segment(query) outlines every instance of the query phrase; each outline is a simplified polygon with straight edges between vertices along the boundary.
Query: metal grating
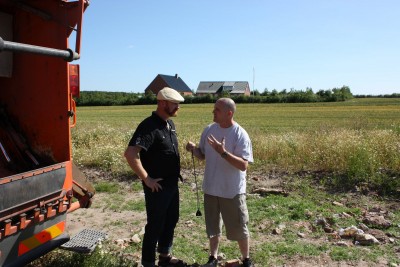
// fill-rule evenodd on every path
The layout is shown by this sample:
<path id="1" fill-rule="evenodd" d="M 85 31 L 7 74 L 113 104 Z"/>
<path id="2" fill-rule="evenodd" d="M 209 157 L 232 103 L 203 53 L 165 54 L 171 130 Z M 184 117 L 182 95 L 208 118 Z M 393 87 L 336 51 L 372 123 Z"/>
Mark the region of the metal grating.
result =
<path id="1" fill-rule="evenodd" d="M 67 242 L 62 245 L 61 248 L 72 251 L 82 253 L 91 253 L 96 248 L 97 244 L 97 243 L 106 238 L 107 238 L 107 234 L 104 233 L 96 230 L 90 229 L 85 229 L 81 231 Z"/>

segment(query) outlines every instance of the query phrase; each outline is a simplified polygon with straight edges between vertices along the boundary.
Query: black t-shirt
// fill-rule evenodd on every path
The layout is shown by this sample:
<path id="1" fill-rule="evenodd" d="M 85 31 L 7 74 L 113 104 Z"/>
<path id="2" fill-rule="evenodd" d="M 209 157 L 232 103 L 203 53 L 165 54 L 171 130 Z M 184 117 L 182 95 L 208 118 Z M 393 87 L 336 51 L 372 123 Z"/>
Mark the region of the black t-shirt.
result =
<path id="1" fill-rule="evenodd" d="M 178 148 L 178 142 L 174 124 L 172 120 L 163 121 L 154 111 L 151 116 L 142 121 L 138 126 L 129 143 L 129 146 L 140 146 L 142 149 L 140 153 L 140 159 L 143 166 L 151 178 L 164 178 L 160 183 L 162 185 L 176 185 L 178 182 L 178 178 L 180 175 L 180 158 Z"/>

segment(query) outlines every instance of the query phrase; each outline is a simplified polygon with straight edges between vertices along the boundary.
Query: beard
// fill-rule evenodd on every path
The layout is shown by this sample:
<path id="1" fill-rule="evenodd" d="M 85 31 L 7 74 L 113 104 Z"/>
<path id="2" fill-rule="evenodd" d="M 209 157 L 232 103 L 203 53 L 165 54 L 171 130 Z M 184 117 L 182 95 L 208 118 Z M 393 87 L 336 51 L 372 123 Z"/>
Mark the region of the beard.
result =
<path id="1" fill-rule="evenodd" d="M 213 120 L 215 123 L 219 123 L 219 120 L 217 116 L 215 114 L 213 117 Z"/>
<path id="2" fill-rule="evenodd" d="M 169 117 L 173 117 L 177 116 L 177 114 L 178 108 L 176 108 L 172 110 L 171 111 L 168 107 L 164 107 L 164 111 L 167 115 L 168 114 Z"/>

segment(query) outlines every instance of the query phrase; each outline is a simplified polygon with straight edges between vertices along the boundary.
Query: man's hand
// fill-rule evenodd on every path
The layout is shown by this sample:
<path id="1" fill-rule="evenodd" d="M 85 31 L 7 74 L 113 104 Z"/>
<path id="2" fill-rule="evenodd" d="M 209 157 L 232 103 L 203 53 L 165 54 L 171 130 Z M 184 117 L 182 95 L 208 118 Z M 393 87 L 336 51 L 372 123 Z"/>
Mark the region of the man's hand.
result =
<path id="1" fill-rule="evenodd" d="M 223 154 L 221 153 L 225 152 L 225 137 L 222 138 L 221 142 L 220 142 L 212 135 L 211 135 L 207 137 L 208 142 L 214 149 L 218 154 Z"/>
<path id="2" fill-rule="evenodd" d="M 198 147 L 196 147 L 195 143 L 194 143 L 190 141 L 186 144 L 186 149 L 187 151 L 192 153 L 192 155 L 193 155 L 197 158 L 201 160 L 204 160 L 204 155 Z"/>
<path id="3" fill-rule="evenodd" d="M 142 148 L 138 146 L 128 146 L 124 154 L 130 166 L 135 173 L 145 184 L 148 187 L 154 192 L 154 191 L 158 192 L 158 190 L 162 190 L 161 186 L 158 182 L 164 179 L 160 178 L 155 179 L 151 178 L 143 167 L 140 158 L 140 152 Z"/>
<path id="4" fill-rule="evenodd" d="M 190 141 L 186 144 L 186 150 L 190 152 L 194 152 L 193 151 L 196 147 L 195 143 L 194 143 Z"/>
<path id="5" fill-rule="evenodd" d="M 225 148 L 225 137 L 222 138 L 221 142 L 220 142 L 212 135 L 211 135 L 207 137 L 209 143 L 211 147 L 213 147 L 215 151 L 223 157 L 228 163 L 242 171 L 246 171 L 248 165 L 248 161 L 231 153 L 226 151 Z M 226 153 L 223 156 L 222 153 Z"/>
<path id="6" fill-rule="evenodd" d="M 153 192 L 159 192 L 157 191 L 162 190 L 162 187 L 158 182 L 164 179 L 160 178 L 158 178 L 154 179 L 149 176 L 147 176 L 143 181 L 147 187 L 149 187 L 152 191 Z"/>

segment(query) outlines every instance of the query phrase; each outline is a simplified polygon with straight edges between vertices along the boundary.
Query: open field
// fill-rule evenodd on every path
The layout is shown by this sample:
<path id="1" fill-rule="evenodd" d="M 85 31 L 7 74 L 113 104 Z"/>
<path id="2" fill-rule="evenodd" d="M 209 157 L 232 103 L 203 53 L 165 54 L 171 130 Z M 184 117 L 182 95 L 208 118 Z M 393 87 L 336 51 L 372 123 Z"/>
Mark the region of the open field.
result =
<path id="1" fill-rule="evenodd" d="M 344 175 L 350 178 L 350 184 L 360 181 L 366 181 L 378 187 L 383 183 L 376 181 L 381 176 L 400 172 L 400 99 L 355 99 L 347 102 L 298 104 L 246 104 L 238 105 L 235 118 L 248 132 L 252 139 L 255 162 L 249 170 L 266 170 L 275 169 L 292 172 L 306 171 L 331 173 L 337 176 Z M 155 109 L 155 106 L 120 106 L 116 107 L 82 107 L 78 109 L 78 124 L 73 131 L 74 159 L 79 165 L 99 167 L 117 174 L 130 172 L 122 154 L 136 126 Z M 191 156 L 183 150 L 184 146 L 189 140 L 197 142 L 204 127 L 212 121 L 212 104 L 183 104 L 175 121 L 179 140 L 183 168 L 191 168 Z"/>
<path id="2" fill-rule="evenodd" d="M 239 104 L 235 118 L 248 132 L 252 139 L 255 162 L 248 171 L 248 200 L 252 241 L 251 254 L 257 266 L 400 266 L 400 203 L 398 198 L 400 190 L 400 99 L 357 99 L 342 103 L 284 104 Z M 109 233 L 109 240 L 92 256 L 82 256 L 56 251 L 35 264 L 44 266 L 71 266 L 72 261 L 77 266 L 135 266 L 140 256 L 141 244 L 132 242 L 116 244 L 117 239 L 127 240 L 136 234 L 140 237 L 145 224 L 144 207 L 141 185 L 133 176 L 122 155 L 137 124 L 154 110 L 156 106 L 125 106 L 121 107 L 78 107 L 78 123 L 73 132 L 74 159 L 94 183 L 97 191 L 92 208 L 88 210 L 79 210 L 69 215 L 69 231 L 73 234 L 81 227 L 89 227 Z M 191 157 L 183 148 L 188 140 L 197 141 L 203 128 L 212 120 L 212 104 L 183 104 L 175 120 L 179 140 L 185 182 L 181 186 L 181 217 L 176 232 L 174 254 L 191 263 L 204 263 L 207 257 L 207 242 L 203 217 L 196 217 L 196 199 Z M 361 223 L 367 224 L 372 232 L 379 236 L 380 244 L 369 246 L 354 245 L 353 240 L 339 237 L 340 230 L 352 226 L 360 227 Z M 220 250 L 225 258 L 222 262 L 239 257 L 236 244 L 224 239 Z M 388 224 L 377 225 L 366 219 L 376 215 L 384 218 Z M 202 163 L 196 161 L 198 176 L 201 184 Z M 63 260 L 57 259 L 57 253 L 64 253 Z"/>
<path id="3" fill-rule="evenodd" d="M 400 122 L 400 98 L 386 99 L 382 98 L 369 99 L 354 99 L 346 102 L 320 103 L 278 104 L 239 104 L 235 116 L 236 120 L 250 132 L 276 133 L 300 131 L 306 129 L 319 129 L 325 126 L 330 127 L 352 129 L 364 129 L 368 130 L 375 129 L 398 129 Z M 132 131 L 137 124 L 155 109 L 155 105 L 137 106 L 84 107 L 78 107 L 78 120 L 76 129 L 91 127 L 102 125 L 113 127 L 117 129 Z M 206 124 L 211 123 L 212 117 L 212 104 L 182 104 L 178 117 L 174 118 L 179 130 L 182 131 L 195 133 L 202 130 Z"/>

